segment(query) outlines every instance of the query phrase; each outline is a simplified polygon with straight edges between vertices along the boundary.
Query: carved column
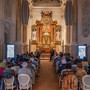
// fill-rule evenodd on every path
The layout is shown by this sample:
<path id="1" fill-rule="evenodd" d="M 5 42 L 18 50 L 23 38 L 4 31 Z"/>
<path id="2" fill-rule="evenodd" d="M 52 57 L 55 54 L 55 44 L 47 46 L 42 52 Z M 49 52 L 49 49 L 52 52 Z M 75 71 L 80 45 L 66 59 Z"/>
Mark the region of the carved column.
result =
<path id="1" fill-rule="evenodd" d="M 27 41 L 27 25 L 23 25 L 23 43 L 26 43 Z"/>
<path id="2" fill-rule="evenodd" d="M 72 28 L 73 15 L 73 11 L 72 0 L 66 0 L 65 12 L 65 16 L 66 28 L 66 43 L 65 50 L 66 52 L 70 52 L 71 36 Z"/>
<path id="3" fill-rule="evenodd" d="M 21 0 L 16 0 L 16 41 L 21 41 L 21 32 L 22 34 L 21 29 Z"/>
<path id="4" fill-rule="evenodd" d="M 71 31 L 71 27 L 72 26 L 68 25 L 66 31 L 66 41 L 68 45 L 70 42 Z"/>
<path id="5" fill-rule="evenodd" d="M 22 24 L 26 24 L 27 25 L 28 24 L 29 16 L 29 5 L 28 0 L 22 0 Z"/>
<path id="6" fill-rule="evenodd" d="M 73 29 L 72 34 L 72 41 L 76 43 L 78 43 L 78 1 L 77 0 L 73 0 L 73 24 L 72 31 Z"/>
<path id="7" fill-rule="evenodd" d="M 12 28 L 11 26 L 12 22 L 11 24 L 12 18 L 12 8 L 13 10 L 12 6 L 13 8 L 12 4 L 13 6 L 13 1 L 11 0 L 4 0 L 4 8 L 3 6 L 4 10 L 4 31 L 7 36 L 7 41 L 5 42 L 10 42 L 11 34 L 11 28 Z"/>
<path id="8" fill-rule="evenodd" d="M 67 44 L 70 44 L 71 38 L 70 36 L 72 35 L 70 34 L 72 27 L 71 29 L 72 23 L 72 18 L 73 20 L 72 16 L 73 18 L 73 13 L 72 0 L 68 0 L 66 1 L 65 14 L 65 20 L 67 28 L 66 31 L 67 29 L 66 34 L 66 40 Z"/>
<path id="9" fill-rule="evenodd" d="M 73 14 L 72 27 L 70 28 L 72 28 L 70 32 L 71 41 L 70 42 L 70 52 L 72 56 L 76 57 L 77 56 L 76 52 L 77 54 L 77 50 L 78 36 L 78 1 L 76 0 L 72 0 L 73 10 Z"/>
<path id="10" fill-rule="evenodd" d="M 27 38 L 27 25 L 23 25 L 23 45 L 24 43 L 23 48 L 23 53 L 28 51 Z"/>

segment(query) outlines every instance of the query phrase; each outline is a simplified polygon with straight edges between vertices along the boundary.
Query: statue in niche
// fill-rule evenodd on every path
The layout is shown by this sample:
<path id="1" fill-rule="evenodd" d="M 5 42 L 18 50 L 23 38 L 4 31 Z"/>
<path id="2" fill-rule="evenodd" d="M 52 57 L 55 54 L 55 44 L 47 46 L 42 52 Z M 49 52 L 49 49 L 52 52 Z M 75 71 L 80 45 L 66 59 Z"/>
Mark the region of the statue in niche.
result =
<path id="1" fill-rule="evenodd" d="M 38 31 L 34 30 L 32 32 L 32 39 L 33 41 L 37 41 L 37 32 Z"/>
<path id="2" fill-rule="evenodd" d="M 42 43 L 45 44 L 50 44 L 50 32 L 46 31 L 47 32 L 43 32 Z"/>
<path id="3" fill-rule="evenodd" d="M 32 28 L 32 41 L 37 41 L 37 28 L 38 27 L 34 26 Z"/>
<path id="4" fill-rule="evenodd" d="M 56 41 L 60 41 L 61 35 L 60 26 L 57 26 L 56 31 Z"/>

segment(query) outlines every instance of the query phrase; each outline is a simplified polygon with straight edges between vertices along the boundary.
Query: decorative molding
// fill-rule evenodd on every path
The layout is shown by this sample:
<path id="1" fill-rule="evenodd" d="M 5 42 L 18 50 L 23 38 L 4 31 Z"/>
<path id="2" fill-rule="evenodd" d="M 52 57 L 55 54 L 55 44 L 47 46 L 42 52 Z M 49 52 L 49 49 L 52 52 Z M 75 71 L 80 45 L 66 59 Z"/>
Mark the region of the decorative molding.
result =
<path id="1" fill-rule="evenodd" d="M 57 6 L 55 7 L 60 7 L 62 5 L 62 1 L 60 0 L 32 0 L 32 5 L 34 6 L 38 6 L 43 7 L 43 6 L 47 7 L 51 6 L 52 7 Z"/>
<path id="2" fill-rule="evenodd" d="M 6 19 L 6 20 L 11 18 L 12 14 L 12 10 L 13 0 L 4 0 L 4 19 Z"/>
<path id="3" fill-rule="evenodd" d="M 10 30 L 11 26 L 9 22 L 5 22 L 4 24 L 4 28 L 5 32 L 8 32 Z"/>
<path id="4" fill-rule="evenodd" d="M 83 0 L 82 5 L 82 33 L 83 37 L 87 38 L 89 36 L 90 32 L 90 0 Z"/>

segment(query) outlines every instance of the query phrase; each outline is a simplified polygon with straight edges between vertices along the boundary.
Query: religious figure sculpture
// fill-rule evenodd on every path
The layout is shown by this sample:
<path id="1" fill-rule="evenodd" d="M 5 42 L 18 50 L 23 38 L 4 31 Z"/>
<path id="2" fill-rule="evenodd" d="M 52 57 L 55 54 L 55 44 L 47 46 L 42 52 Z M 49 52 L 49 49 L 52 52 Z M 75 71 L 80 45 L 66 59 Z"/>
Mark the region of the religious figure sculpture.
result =
<path id="1" fill-rule="evenodd" d="M 33 41 L 37 41 L 37 32 L 38 31 L 34 30 L 32 32 L 32 39 Z"/>
<path id="2" fill-rule="evenodd" d="M 61 27 L 58 25 L 56 29 L 56 41 L 60 41 L 61 36 L 61 32 L 60 31 Z"/>
<path id="3" fill-rule="evenodd" d="M 56 33 L 56 41 L 60 41 L 60 32 L 58 30 Z"/>
<path id="4" fill-rule="evenodd" d="M 43 44 L 49 45 L 50 43 L 50 32 L 43 32 L 43 36 L 42 40 Z"/>
<path id="5" fill-rule="evenodd" d="M 33 25 L 32 28 L 32 41 L 37 41 L 37 35 L 38 27 L 35 25 Z"/>

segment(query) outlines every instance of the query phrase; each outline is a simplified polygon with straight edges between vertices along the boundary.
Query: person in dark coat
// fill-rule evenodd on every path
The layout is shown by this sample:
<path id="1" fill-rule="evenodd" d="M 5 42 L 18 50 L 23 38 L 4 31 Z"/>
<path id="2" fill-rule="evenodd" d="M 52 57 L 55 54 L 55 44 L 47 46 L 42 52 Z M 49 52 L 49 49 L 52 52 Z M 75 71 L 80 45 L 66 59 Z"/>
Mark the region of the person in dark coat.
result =
<path id="1" fill-rule="evenodd" d="M 53 48 L 50 50 L 50 61 L 52 60 L 52 56 L 53 57 L 55 52 Z"/>

